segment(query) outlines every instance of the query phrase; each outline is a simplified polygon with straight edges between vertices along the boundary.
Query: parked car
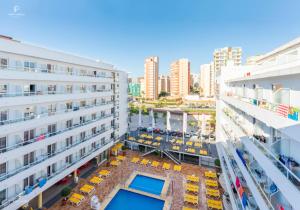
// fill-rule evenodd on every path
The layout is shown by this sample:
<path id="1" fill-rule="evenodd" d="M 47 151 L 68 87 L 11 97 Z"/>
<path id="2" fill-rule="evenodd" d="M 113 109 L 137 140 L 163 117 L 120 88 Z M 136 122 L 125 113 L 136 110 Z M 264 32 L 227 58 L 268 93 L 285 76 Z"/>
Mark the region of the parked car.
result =
<path id="1" fill-rule="evenodd" d="M 158 128 L 156 128 L 152 131 L 155 133 L 159 133 L 160 131 L 160 129 Z"/>
<path id="2" fill-rule="evenodd" d="M 141 127 L 138 128 L 140 131 L 147 132 L 147 128 L 143 127 Z"/>
<path id="3" fill-rule="evenodd" d="M 185 133 L 185 137 L 188 138 L 192 137 L 191 136 L 189 133 Z"/>
<path id="4" fill-rule="evenodd" d="M 152 132 L 154 129 L 155 128 L 149 127 L 147 128 L 147 132 Z"/>
<path id="5" fill-rule="evenodd" d="M 161 130 L 160 129 L 159 134 L 163 135 L 167 133 L 165 132 L 167 131 Z"/>

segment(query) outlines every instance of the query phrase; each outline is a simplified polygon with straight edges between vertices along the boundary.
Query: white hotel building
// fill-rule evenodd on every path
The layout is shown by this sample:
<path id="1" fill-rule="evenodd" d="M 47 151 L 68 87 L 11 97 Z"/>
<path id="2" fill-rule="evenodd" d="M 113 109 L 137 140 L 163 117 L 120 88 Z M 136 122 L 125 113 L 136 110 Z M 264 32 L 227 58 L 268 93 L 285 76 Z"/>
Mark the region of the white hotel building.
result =
<path id="1" fill-rule="evenodd" d="M 68 54 L 26 44 L 4 37 L 0 37 L 0 209 L 6 209 L 13 210 L 25 205 L 34 198 L 38 200 L 38 208 L 43 202 L 42 193 L 69 174 L 77 175 L 77 169 L 93 159 L 99 164 L 107 158 L 108 151 L 127 131 L 127 86 L 127 73 L 116 70 L 112 65 Z"/>
<path id="2" fill-rule="evenodd" d="M 218 72 L 217 79 L 220 89 L 217 102 L 217 148 L 219 153 L 227 190 L 233 209 L 260 209 L 264 210 L 271 209 L 277 210 L 300 209 L 300 123 L 299 119 L 300 105 L 300 37 L 260 57 L 254 65 L 244 66 L 228 66 Z"/>

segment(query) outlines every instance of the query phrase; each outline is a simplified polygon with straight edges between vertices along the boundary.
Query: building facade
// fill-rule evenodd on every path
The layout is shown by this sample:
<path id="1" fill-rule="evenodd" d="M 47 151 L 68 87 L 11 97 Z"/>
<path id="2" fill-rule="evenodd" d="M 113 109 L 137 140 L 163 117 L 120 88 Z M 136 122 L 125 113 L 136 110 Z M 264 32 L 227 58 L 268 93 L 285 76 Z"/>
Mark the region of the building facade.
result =
<path id="1" fill-rule="evenodd" d="M 77 177 L 77 169 L 91 160 L 96 158 L 98 164 L 106 159 L 109 149 L 127 132 L 127 90 L 128 86 L 127 73 L 113 69 L 112 65 L 68 54 L 26 44 L 7 38 L 0 38 L 0 110 L 1 114 L 0 129 L 0 209 L 10 210 L 18 208 L 26 204 L 36 197 L 38 197 L 40 209 L 42 204 L 42 194 L 60 180 L 72 173 Z"/>
<path id="2" fill-rule="evenodd" d="M 239 47 L 223 47 L 225 48 L 221 48 L 214 50 L 214 55 L 213 53 L 214 59 L 215 60 L 213 60 L 215 72 L 216 72 L 220 71 L 222 67 L 226 66 L 229 60 L 233 61 L 234 65 L 236 65 L 238 66 L 242 64 L 242 49 Z"/>
<path id="3" fill-rule="evenodd" d="M 158 81 L 158 93 L 165 92 L 170 93 L 170 78 L 169 76 L 161 75 L 160 74 Z"/>
<path id="4" fill-rule="evenodd" d="M 140 97 L 141 95 L 141 84 L 137 83 L 130 83 L 129 86 L 129 94 L 132 96 L 136 97 Z"/>
<path id="5" fill-rule="evenodd" d="M 180 59 L 171 63 L 170 70 L 170 91 L 171 97 L 178 98 L 183 98 L 190 94 L 190 63 L 188 59 Z"/>
<path id="6" fill-rule="evenodd" d="M 233 209 L 277 209 L 294 210 L 299 209 L 300 191 L 300 175 L 299 171 L 300 155 L 300 123 L 299 119 L 300 105 L 300 37 L 260 57 L 253 65 L 237 66 L 232 65 L 225 67 L 217 78 L 220 89 L 216 105 L 217 113 L 216 117 L 217 122 L 216 131 L 217 146 L 227 190 Z"/>
<path id="7" fill-rule="evenodd" d="M 214 97 L 215 95 L 215 73 L 214 68 L 212 63 L 210 64 L 204 64 L 200 66 L 200 95 L 204 97 Z"/>
<path id="8" fill-rule="evenodd" d="M 145 69 L 144 74 L 145 93 L 145 98 L 155 100 L 158 98 L 158 82 L 159 64 L 159 59 L 157 56 L 153 56 L 145 59 L 144 68 Z"/>

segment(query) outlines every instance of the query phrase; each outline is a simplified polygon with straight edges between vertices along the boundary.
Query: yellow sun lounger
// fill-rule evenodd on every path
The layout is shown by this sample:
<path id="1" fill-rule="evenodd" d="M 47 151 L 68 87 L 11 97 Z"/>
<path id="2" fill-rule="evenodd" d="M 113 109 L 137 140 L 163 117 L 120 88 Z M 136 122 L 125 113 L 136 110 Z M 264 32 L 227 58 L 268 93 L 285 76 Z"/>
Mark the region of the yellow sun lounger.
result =
<path id="1" fill-rule="evenodd" d="M 84 200 L 86 198 L 82 195 L 77 193 L 73 193 L 71 197 L 73 197 L 80 200 Z"/>
<path id="2" fill-rule="evenodd" d="M 151 145 L 153 143 L 151 141 L 148 141 L 144 142 L 144 144 Z"/>
<path id="3" fill-rule="evenodd" d="M 207 206 L 212 209 L 216 209 L 221 210 L 223 209 L 222 202 L 218 200 L 207 199 Z"/>
<path id="4" fill-rule="evenodd" d="M 173 169 L 175 170 L 173 171 L 177 171 L 180 172 L 182 168 L 181 165 L 174 165 Z"/>
<path id="5" fill-rule="evenodd" d="M 103 180 L 104 179 L 95 176 L 95 177 L 92 178 L 88 181 L 91 183 L 96 185 L 100 184 Z"/>
<path id="6" fill-rule="evenodd" d="M 187 181 L 194 182 L 199 182 L 199 177 L 198 177 L 194 175 L 189 175 L 186 177 Z"/>
<path id="7" fill-rule="evenodd" d="M 153 167 L 157 168 L 160 164 L 161 163 L 157 161 L 153 161 L 151 165 Z"/>
<path id="8" fill-rule="evenodd" d="M 108 170 L 102 169 L 104 170 L 102 170 L 98 173 L 100 176 L 104 176 L 105 177 L 110 175 L 110 171 Z"/>
<path id="9" fill-rule="evenodd" d="M 121 163 L 119 161 L 115 160 L 114 160 L 110 162 L 110 165 L 115 166 L 117 166 Z"/>
<path id="10" fill-rule="evenodd" d="M 138 163 L 140 159 L 136 157 L 135 157 L 133 158 L 132 158 L 131 162 L 134 163 Z"/>
<path id="11" fill-rule="evenodd" d="M 215 189 L 206 188 L 206 195 L 214 197 L 220 197 L 220 191 Z"/>
<path id="12" fill-rule="evenodd" d="M 80 192 L 90 195 L 91 194 L 95 191 L 95 188 L 92 186 L 88 185 L 84 185 L 84 186 L 80 188 Z"/>
<path id="13" fill-rule="evenodd" d="M 198 196 L 188 195 L 190 194 L 185 194 L 184 197 L 184 202 L 190 203 L 194 205 L 198 205 Z"/>
<path id="14" fill-rule="evenodd" d="M 205 177 L 210 178 L 214 178 L 212 179 L 217 178 L 217 176 L 216 172 L 210 171 L 205 171 L 205 175 L 204 173 Z"/>
<path id="15" fill-rule="evenodd" d="M 205 181 L 205 185 L 211 187 L 218 187 L 218 182 L 214 180 L 206 179 Z"/>
<path id="16" fill-rule="evenodd" d="M 191 141 L 187 141 L 186 144 L 188 146 L 192 146 L 193 144 L 193 142 Z"/>
<path id="17" fill-rule="evenodd" d="M 187 184 L 186 187 L 186 191 L 193 192 L 194 193 L 198 193 L 199 191 L 199 186 L 190 184 Z"/>
<path id="18" fill-rule="evenodd" d="M 183 144 L 183 141 L 182 140 L 178 140 L 177 139 L 176 144 L 181 144 L 179 145 Z"/>
<path id="19" fill-rule="evenodd" d="M 121 155 L 118 155 L 116 158 L 117 160 L 122 161 L 126 159 L 126 157 Z"/>
<path id="20" fill-rule="evenodd" d="M 142 139 L 139 139 L 138 142 L 142 144 L 146 141 Z"/>
<path id="21" fill-rule="evenodd" d="M 189 148 L 188 147 L 187 152 L 195 154 L 193 153 L 195 153 L 195 149 L 191 148 Z"/>
<path id="22" fill-rule="evenodd" d="M 179 151 L 180 147 L 178 146 L 173 146 L 172 149 L 178 151 Z"/>
<path id="23" fill-rule="evenodd" d="M 159 142 L 155 142 L 154 141 L 153 146 L 160 146 L 160 143 Z"/>
<path id="24" fill-rule="evenodd" d="M 135 140 L 135 138 L 130 136 L 128 139 L 128 140 L 133 141 Z"/>
<path id="25" fill-rule="evenodd" d="M 162 168 L 166 170 L 169 170 L 170 168 L 170 164 L 166 163 L 163 163 L 163 164 Z"/>
<path id="26" fill-rule="evenodd" d="M 146 134 L 141 134 L 140 137 L 142 138 L 144 138 L 148 135 Z"/>
<path id="27" fill-rule="evenodd" d="M 149 139 L 153 139 L 153 137 L 149 135 L 148 134 L 145 138 Z"/>
<path id="28" fill-rule="evenodd" d="M 162 137 L 158 136 L 155 138 L 155 140 L 160 141 L 162 140 Z"/>
<path id="29" fill-rule="evenodd" d="M 139 163 L 142 165 L 146 165 L 150 162 L 149 161 L 148 159 L 144 159 Z"/>
<path id="30" fill-rule="evenodd" d="M 200 150 L 200 155 L 208 155 L 208 154 L 207 150 Z"/>
<path id="31" fill-rule="evenodd" d="M 68 200 L 72 205 L 79 206 L 81 204 L 82 200 L 78 199 L 75 197 L 71 196 Z"/>
<path id="32" fill-rule="evenodd" d="M 201 143 L 195 142 L 194 146 L 196 147 L 200 147 L 199 148 L 203 145 Z"/>

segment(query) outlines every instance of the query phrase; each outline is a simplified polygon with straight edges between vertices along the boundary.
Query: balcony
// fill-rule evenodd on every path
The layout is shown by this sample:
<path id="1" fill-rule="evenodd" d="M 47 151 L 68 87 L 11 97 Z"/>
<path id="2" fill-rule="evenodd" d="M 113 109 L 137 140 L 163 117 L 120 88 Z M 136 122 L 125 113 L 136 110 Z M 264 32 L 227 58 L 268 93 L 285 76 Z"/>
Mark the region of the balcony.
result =
<path id="1" fill-rule="evenodd" d="M 260 163 L 265 163 L 260 165 L 264 170 L 266 174 L 279 188 L 283 195 L 287 195 L 290 194 L 289 190 L 293 192 L 293 196 L 286 197 L 286 199 L 291 205 L 295 207 L 295 201 L 300 199 L 300 195 L 299 191 L 300 187 L 300 181 L 298 177 L 292 172 L 282 163 L 258 140 L 250 136 L 250 137 L 242 130 L 246 130 L 241 126 L 241 124 L 236 122 L 234 117 L 228 116 L 228 113 L 224 113 L 228 118 L 227 122 L 230 122 L 229 126 L 234 129 L 235 133 L 239 136 L 243 144 L 247 149 L 247 151 L 251 151 L 251 155 Z M 291 182 L 287 182 L 288 179 Z"/>
<path id="2" fill-rule="evenodd" d="M 95 137 L 98 136 L 111 129 L 110 127 L 107 128 L 99 130 L 95 133 L 91 135 L 87 136 L 83 139 L 78 138 L 75 143 L 74 142 L 71 146 L 62 148 L 54 153 L 42 155 L 35 159 L 35 161 L 28 164 L 29 165 L 23 166 L 12 171 L 6 172 L 8 173 L 2 174 L 0 176 L 0 181 L 2 181 L 9 178 L 10 177 L 14 176 L 16 174 L 21 172 L 38 164 L 59 154 L 63 152 L 66 152 L 72 148 L 73 148 L 78 145 Z"/>
<path id="3" fill-rule="evenodd" d="M 68 113 L 74 111 L 83 110 L 96 107 L 102 106 L 110 104 L 113 104 L 112 100 L 107 102 L 94 104 L 83 106 L 75 106 L 71 109 L 67 109 L 61 110 L 54 112 L 46 112 L 38 114 L 36 113 L 29 113 L 31 114 L 27 116 L 22 118 L 11 119 L 2 121 L 0 121 L 0 126 L 6 125 L 14 123 L 27 121 L 29 120 L 38 119 L 46 117 L 59 115 L 61 114 Z M 0 152 L 1 154 L 1 150 Z"/>
<path id="4" fill-rule="evenodd" d="M 89 74 L 89 73 L 78 72 L 71 70 L 66 70 L 68 69 L 63 70 L 55 69 L 39 68 L 35 67 L 24 67 L 20 66 L 20 67 L 13 66 L 1 65 L 1 70 L 8 71 L 16 72 L 20 72 L 38 73 L 50 75 L 61 75 L 78 76 L 82 77 L 99 78 L 107 78 L 111 79 L 113 78 L 112 76 L 108 76 L 104 74 L 95 73 L 93 72 Z"/>
<path id="5" fill-rule="evenodd" d="M 48 177 L 45 175 L 39 178 L 43 178 L 47 180 L 46 184 L 40 188 L 39 183 L 38 183 L 33 186 L 31 186 L 32 191 L 29 195 L 25 190 L 18 194 L 13 196 L 8 199 L 3 203 L 0 205 L 0 209 L 3 209 L 2 208 L 6 210 L 13 209 L 17 209 L 21 206 L 25 204 L 30 200 L 34 198 L 39 193 L 45 190 L 50 187 L 58 181 L 64 177 L 70 174 L 70 173 L 84 164 L 95 156 L 94 153 L 99 151 L 100 152 L 104 151 L 114 144 L 111 142 L 106 142 L 108 143 L 101 144 L 97 144 L 95 148 L 91 150 L 82 157 L 75 160 L 71 163 L 67 164 Z M 16 202 L 16 201 L 20 201 L 21 202 Z"/>
<path id="6" fill-rule="evenodd" d="M 91 93 L 102 92 L 109 92 L 112 90 L 110 89 L 100 89 L 96 90 L 90 90 L 72 91 L 46 91 L 40 90 L 32 92 L 27 91 L 21 92 L 14 92 L 16 93 L 10 92 L 1 92 L 0 94 L 0 98 L 6 97 L 10 97 L 33 96 L 51 95 L 71 94 Z"/>
<path id="7" fill-rule="evenodd" d="M 42 134 L 32 139 L 25 141 L 20 142 L 14 145 L 0 149 L 0 154 L 6 152 L 13 150 L 17 148 L 40 141 L 44 141 L 46 139 L 56 135 L 61 134 L 67 131 L 72 130 L 79 127 L 101 120 L 113 116 L 110 114 L 108 115 L 100 116 L 100 117 L 93 119 L 87 121 L 83 123 L 74 125 L 68 128 L 61 130 L 55 132 Z"/>
<path id="8" fill-rule="evenodd" d="M 279 115 L 276 110 L 276 104 L 272 106 L 270 103 L 269 105 L 265 102 L 260 103 L 255 99 L 246 98 L 237 96 L 233 96 L 230 94 L 226 96 L 222 95 L 222 100 L 225 102 L 255 118 L 276 129 L 293 139 L 293 140 L 300 141 L 300 132 L 298 132 L 300 129 L 300 122 L 289 118 L 288 116 L 296 115 L 296 111 L 286 116 L 287 117 L 283 116 Z"/>

